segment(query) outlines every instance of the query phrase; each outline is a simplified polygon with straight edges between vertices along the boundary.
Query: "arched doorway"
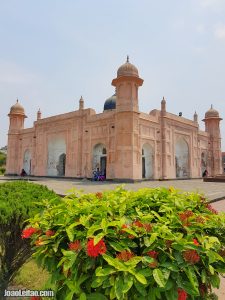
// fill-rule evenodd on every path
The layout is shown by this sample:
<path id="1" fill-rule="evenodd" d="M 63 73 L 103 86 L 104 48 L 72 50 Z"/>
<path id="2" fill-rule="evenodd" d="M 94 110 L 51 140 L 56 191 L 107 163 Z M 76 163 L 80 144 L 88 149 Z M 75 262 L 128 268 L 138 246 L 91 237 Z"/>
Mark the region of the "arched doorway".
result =
<path id="1" fill-rule="evenodd" d="M 64 153 L 60 155 L 59 158 L 57 168 L 56 166 L 58 174 L 56 175 L 61 176 L 65 176 L 65 172 L 66 160 L 66 154 Z"/>
<path id="2" fill-rule="evenodd" d="M 206 151 L 203 151 L 201 154 L 201 177 L 206 169 L 207 171 L 207 155 Z"/>
<path id="3" fill-rule="evenodd" d="M 187 178 L 190 176 L 189 161 L 189 148 L 187 143 L 183 138 L 176 140 L 175 151 L 175 160 L 176 174 L 176 178 Z"/>
<path id="4" fill-rule="evenodd" d="M 93 171 L 99 170 L 101 173 L 101 174 L 105 176 L 106 179 L 107 161 L 107 154 L 106 147 L 102 144 L 98 144 L 94 146 L 93 151 L 93 161 L 92 168 L 93 166 Z"/>
<path id="5" fill-rule="evenodd" d="M 24 153 L 23 164 L 23 168 L 28 176 L 29 175 L 31 174 L 31 154 L 29 150 L 26 150 Z"/>
<path id="6" fill-rule="evenodd" d="M 63 176 L 65 175 L 66 161 L 66 144 L 64 139 L 62 138 L 53 138 L 48 141 L 48 155 L 47 168 L 47 172 L 46 172 L 48 176 Z"/>
<path id="7" fill-rule="evenodd" d="M 154 170 L 153 155 L 153 151 L 152 147 L 148 144 L 144 144 L 142 150 L 142 178 L 144 178 L 149 179 L 154 177 Z"/>

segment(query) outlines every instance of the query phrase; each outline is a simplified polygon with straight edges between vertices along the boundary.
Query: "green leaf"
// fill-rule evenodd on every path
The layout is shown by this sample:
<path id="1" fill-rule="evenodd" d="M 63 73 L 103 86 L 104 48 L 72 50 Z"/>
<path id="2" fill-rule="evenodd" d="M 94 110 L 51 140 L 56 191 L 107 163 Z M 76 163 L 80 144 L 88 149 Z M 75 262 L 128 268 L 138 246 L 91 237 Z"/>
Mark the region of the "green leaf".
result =
<path id="1" fill-rule="evenodd" d="M 220 279 L 218 275 L 217 274 L 213 274 L 215 275 L 210 276 L 210 283 L 211 283 L 213 287 L 218 289 L 220 286 Z"/>
<path id="2" fill-rule="evenodd" d="M 139 282 L 143 284 L 147 284 L 147 280 L 146 280 L 145 276 L 140 273 L 133 273 L 136 278 Z"/>
<path id="3" fill-rule="evenodd" d="M 152 233 L 150 238 L 149 241 L 149 246 L 153 244 L 155 241 L 158 235 L 158 233 Z"/>
<path id="4" fill-rule="evenodd" d="M 195 272 L 194 268 L 191 266 L 189 266 L 184 270 L 193 288 L 197 293 L 198 291 L 198 280 L 196 275 Z"/>
<path id="5" fill-rule="evenodd" d="M 115 242 L 109 242 L 110 246 L 115 250 L 119 252 L 123 251 L 124 250 L 124 246 L 123 248 L 119 243 Z"/>
<path id="6" fill-rule="evenodd" d="M 148 264 L 153 262 L 154 260 L 154 258 L 147 256 L 143 256 L 142 259 L 142 261 L 148 263 Z"/>
<path id="7" fill-rule="evenodd" d="M 139 236 L 136 234 L 136 232 L 129 228 L 124 228 L 123 231 L 129 233 L 129 234 L 134 236 L 137 237 Z"/>
<path id="8" fill-rule="evenodd" d="M 207 274 L 206 273 L 205 269 L 203 269 L 201 273 L 201 279 L 202 283 L 206 283 Z"/>
<path id="9" fill-rule="evenodd" d="M 123 299 L 123 291 L 122 293 L 123 289 L 123 282 L 121 276 L 118 276 L 115 281 L 115 292 L 117 299 Z"/>
<path id="10" fill-rule="evenodd" d="M 79 298 L 79 300 L 87 300 L 87 299 L 86 295 L 83 291 Z"/>
<path id="11" fill-rule="evenodd" d="M 93 293 L 89 295 L 87 295 L 87 300 L 108 300 L 103 294 L 96 292 L 97 293 Z"/>
<path id="12" fill-rule="evenodd" d="M 213 266 L 209 265 L 209 270 L 212 275 L 215 273 L 215 270 Z"/>
<path id="13" fill-rule="evenodd" d="M 125 294 L 129 291 L 133 284 L 133 276 L 129 275 L 131 274 L 125 274 L 124 272 L 123 276 L 124 275 L 123 289 L 123 293 Z"/>
<path id="14" fill-rule="evenodd" d="M 95 272 L 96 276 L 106 276 L 110 274 L 112 274 L 116 272 L 118 272 L 114 269 L 109 267 L 104 268 L 103 269 L 100 265 L 96 270 Z"/>
<path id="15" fill-rule="evenodd" d="M 70 241 L 73 242 L 74 238 L 74 235 L 75 231 L 69 227 L 67 229 L 66 227 L 66 232 Z"/>
<path id="16" fill-rule="evenodd" d="M 129 271 L 129 268 L 126 266 L 116 258 L 113 258 L 105 254 L 102 255 L 102 256 L 104 259 L 105 260 L 109 263 L 108 264 L 116 268 L 117 270 L 122 271 Z"/>
<path id="17" fill-rule="evenodd" d="M 157 268 L 153 270 L 153 276 L 156 282 L 159 286 L 159 287 L 163 287 L 161 288 L 165 287 L 166 283 L 166 280 L 165 282 L 164 277 L 162 271 L 159 269 Z"/>
<path id="18" fill-rule="evenodd" d="M 137 290 L 141 295 L 146 297 L 147 293 L 145 286 L 142 285 L 144 284 L 142 284 L 137 281 L 136 282 L 135 280 L 134 285 Z"/>

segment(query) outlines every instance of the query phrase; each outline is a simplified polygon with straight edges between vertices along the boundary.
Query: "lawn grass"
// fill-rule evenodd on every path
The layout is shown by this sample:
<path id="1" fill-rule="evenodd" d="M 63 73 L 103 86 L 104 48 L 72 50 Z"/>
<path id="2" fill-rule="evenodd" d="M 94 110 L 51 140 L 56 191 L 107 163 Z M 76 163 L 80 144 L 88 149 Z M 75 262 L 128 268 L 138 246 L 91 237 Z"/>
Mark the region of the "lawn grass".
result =
<path id="1" fill-rule="evenodd" d="M 27 289 L 32 290 L 42 290 L 44 289 L 49 278 L 49 273 L 45 270 L 37 266 L 36 262 L 32 259 L 30 259 L 23 265 L 14 279 L 12 284 L 10 285 L 17 286 L 22 286 Z"/>

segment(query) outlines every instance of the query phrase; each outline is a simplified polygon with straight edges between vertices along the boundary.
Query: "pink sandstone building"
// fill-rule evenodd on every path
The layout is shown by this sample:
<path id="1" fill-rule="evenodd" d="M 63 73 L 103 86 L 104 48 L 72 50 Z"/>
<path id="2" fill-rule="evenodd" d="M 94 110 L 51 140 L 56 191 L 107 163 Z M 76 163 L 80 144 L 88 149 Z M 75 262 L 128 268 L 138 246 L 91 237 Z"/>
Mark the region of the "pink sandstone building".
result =
<path id="1" fill-rule="evenodd" d="M 9 115 L 8 148 L 6 174 L 20 174 L 23 168 L 28 175 L 41 176 L 61 176 L 79 178 L 92 178 L 94 170 L 99 169 L 108 179 L 127 180 L 156 179 L 191 178 L 200 178 L 206 168 L 210 176 L 222 173 L 220 123 L 221 119 L 218 112 L 211 107 L 205 114 L 205 131 L 199 130 L 198 117 L 195 112 L 192 120 L 167 112 L 165 98 L 161 102 L 161 110 L 154 109 L 149 113 L 139 112 L 138 91 L 144 80 L 139 77 L 138 69 L 127 59 L 126 63 L 119 67 L 116 78 L 112 80 L 112 84 L 116 89 L 116 93 L 104 102 L 104 112 L 97 114 L 93 108 L 84 109 L 84 101 L 81 96 L 78 110 L 67 113 L 41 119 L 41 111 L 37 111 L 37 119 L 34 123 L 33 127 L 24 129 L 25 111 L 18 101 L 11 107 Z"/>

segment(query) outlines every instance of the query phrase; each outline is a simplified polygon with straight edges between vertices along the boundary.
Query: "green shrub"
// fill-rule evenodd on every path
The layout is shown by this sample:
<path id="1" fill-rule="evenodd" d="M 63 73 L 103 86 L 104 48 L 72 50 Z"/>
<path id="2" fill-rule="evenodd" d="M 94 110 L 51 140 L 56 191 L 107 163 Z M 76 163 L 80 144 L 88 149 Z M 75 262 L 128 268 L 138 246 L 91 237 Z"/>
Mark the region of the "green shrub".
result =
<path id="1" fill-rule="evenodd" d="M 128 191 L 118 187 L 115 191 L 93 194 L 83 194 L 77 192 L 58 201 L 52 200 L 44 202 L 45 210 L 41 213 L 30 219 L 30 227 L 23 232 L 27 238 L 31 237 L 35 252 L 33 255 L 41 265 L 47 269 L 52 275 L 52 282 L 56 287 L 55 291 L 57 299 L 78 299 L 82 300 L 123 299 L 153 300 L 158 299 L 178 300 L 191 299 L 212 299 L 211 287 L 218 288 L 220 283 L 219 274 L 225 273 L 225 214 L 218 214 L 200 195 L 193 193 L 180 193 L 172 188 L 142 189 L 136 192 Z"/>
<path id="2" fill-rule="evenodd" d="M 31 255 L 32 251 L 29 242 L 21 238 L 22 231 L 27 224 L 26 220 L 37 213 L 41 211 L 42 207 L 39 200 L 53 198 L 58 199 L 55 193 L 44 186 L 34 184 L 27 182 L 17 181 L 15 182 L 9 182 L 0 184 L 0 291 L 3 291 L 14 277 L 16 272 Z"/>
<path id="3" fill-rule="evenodd" d="M 4 174 L 6 169 L 5 167 L 0 167 L 0 174 Z"/>
<path id="4" fill-rule="evenodd" d="M 0 151 L 0 167 L 3 166 L 5 166 L 6 162 L 6 154 Z"/>

